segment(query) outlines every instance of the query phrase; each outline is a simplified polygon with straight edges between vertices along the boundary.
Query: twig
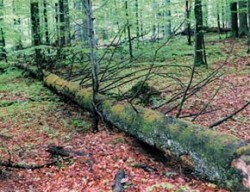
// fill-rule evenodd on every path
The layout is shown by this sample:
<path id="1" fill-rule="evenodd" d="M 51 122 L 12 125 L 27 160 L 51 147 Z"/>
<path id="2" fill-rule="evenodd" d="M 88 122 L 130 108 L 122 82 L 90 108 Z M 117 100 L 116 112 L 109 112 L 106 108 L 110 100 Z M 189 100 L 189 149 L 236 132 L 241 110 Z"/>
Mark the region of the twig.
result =
<path id="1" fill-rule="evenodd" d="M 193 81 L 195 69 L 195 64 L 194 62 L 192 69 L 190 79 L 188 84 L 183 95 L 181 102 L 179 106 L 178 113 L 177 111 L 176 118 L 180 118 L 179 117 L 182 111 L 182 109 L 186 100 L 186 97 Z"/>
<path id="2" fill-rule="evenodd" d="M 10 168 L 26 169 L 32 169 L 30 170 L 38 169 L 51 166 L 51 165 L 55 165 L 57 162 L 57 160 L 52 160 L 54 161 L 50 162 L 40 165 L 35 165 L 19 164 L 13 164 L 10 162 L 1 162 L 0 160 L 0 166 L 2 166 Z"/>
<path id="3" fill-rule="evenodd" d="M 209 128 L 212 128 L 219 125 L 223 123 L 237 114 L 243 110 L 250 104 L 250 99 L 247 103 L 240 108 L 234 112 L 232 114 L 228 115 L 220 120 L 211 124 L 210 126 L 209 124 Z"/>

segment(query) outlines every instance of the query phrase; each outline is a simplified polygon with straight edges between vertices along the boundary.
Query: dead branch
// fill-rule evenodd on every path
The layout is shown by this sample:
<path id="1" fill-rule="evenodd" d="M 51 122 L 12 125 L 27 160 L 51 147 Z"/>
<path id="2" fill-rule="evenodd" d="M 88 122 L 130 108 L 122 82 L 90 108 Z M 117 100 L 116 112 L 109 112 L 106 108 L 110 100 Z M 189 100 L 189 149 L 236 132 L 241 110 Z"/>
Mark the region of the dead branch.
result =
<path id="1" fill-rule="evenodd" d="M 115 176 L 113 185 L 112 186 L 112 191 L 115 192 L 123 192 L 123 188 L 122 179 L 126 178 L 125 177 L 125 171 L 121 169 L 121 170 L 118 171 Z"/>
<path id="2" fill-rule="evenodd" d="M 212 128 L 221 124 L 232 118 L 232 117 L 236 115 L 243 110 L 250 104 L 250 99 L 247 103 L 237 110 L 232 113 L 233 114 L 228 115 L 220 120 L 217 120 L 219 121 L 212 123 L 210 126 L 209 124 L 209 128 Z"/>
<path id="3" fill-rule="evenodd" d="M 48 167 L 52 165 L 55 165 L 56 164 L 58 160 L 53 160 L 53 161 L 45 163 L 45 164 L 40 165 L 36 165 L 22 164 L 14 164 L 10 162 L 6 162 L 0 161 L 0 166 L 11 168 L 24 169 L 32 169 L 30 170 L 45 168 L 43 167 Z"/>

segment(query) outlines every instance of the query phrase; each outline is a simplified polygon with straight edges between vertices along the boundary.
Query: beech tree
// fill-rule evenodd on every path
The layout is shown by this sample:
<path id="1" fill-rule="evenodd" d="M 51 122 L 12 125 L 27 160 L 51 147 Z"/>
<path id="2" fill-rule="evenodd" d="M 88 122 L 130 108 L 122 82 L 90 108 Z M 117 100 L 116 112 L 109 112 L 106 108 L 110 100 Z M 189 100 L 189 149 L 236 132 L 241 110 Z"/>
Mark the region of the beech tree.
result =
<path id="1" fill-rule="evenodd" d="M 206 55 L 204 54 L 205 48 L 204 38 L 203 29 L 203 21 L 202 8 L 202 4 L 201 0 L 195 0 L 195 6 L 194 10 L 195 14 L 195 44 L 194 49 L 195 47 L 195 53 L 194 62 L 196 66 L 204 65 L 207 66 L 206 59 Z"/>
<path id="2" fill-rule="evenodd" d="M 59 34 L 59 38 L 58 45 L 61 47 L 70 42 L 70 30 L 69 13 L 68 0 L 59 0 L 58 3 L 58 10 Z"/>
<path id="3" fill-rule="evenodd" d="M 5 59 L 6 63 L 7 61 L 7 56 L 5 48 L 5 38 L 3 26 L 3 6 L 4 8 L 3 0 L 0 0 L 0 60 L 3 59 Z"/>
<path id="4" fill-rule="evenodd" d="M 247 1 L 245 0 L 239 0 L 238 4 L 239 12 L 239 35 L 240 37 L 243 36 L 247 35 L 248 28 L 247 27 Z"/>
<path id="5" fill-rule="evenodd" d="M 94 113 L 93 122 L 92 128 L 93 132 L 97 132 L 98 130 L 99 115 L 98 108 L 98 98 L 97 98 L 99 91 L 99 86 L 98 73 L 99 67 L 96 52 L 96 40 L 94 31 L 94 27 L 93 23 L 94 19 L 93 14 L 91 1 L 89 0 L 84 0 L 85 13 L 86 17 L 87 25 L 88 45 L 90 49 L 90 53 L 89 54 L 91 64 L 92 82 L 92 89 L 93 91 L 92 96 Z"/>
<path id="6" fill-rule="evenodd" d="M 32 43 L 35 48 L 35 62 L 40 71 L 41 71 L 40 64 L 41 58 L 41 54 L 40 50 L 37 46 L 41 45 L 41 37 L 40 24 L 39 9 L 39 5 L 38 0 L 31 0 L 30 3 L 31 21 L 32 40 Z"/>
<path id="7" fill-rule="evenodd" d="M 239 35 L 238 21 L 237 6 L 237 2 L 233 2 L 230 4 L 231 18 L 231 36 L 234 37 L 238 37 Z"/>
<path id="8" fill-rule="evenodd" d="M 44 20 L 44 24 L 45 38 L 45 44 L 49 45 L 50 44 L 49 29 L 47 10 L 47 0 L 43 0 L 43 4 L 44 8 L 43 12 Z"/>

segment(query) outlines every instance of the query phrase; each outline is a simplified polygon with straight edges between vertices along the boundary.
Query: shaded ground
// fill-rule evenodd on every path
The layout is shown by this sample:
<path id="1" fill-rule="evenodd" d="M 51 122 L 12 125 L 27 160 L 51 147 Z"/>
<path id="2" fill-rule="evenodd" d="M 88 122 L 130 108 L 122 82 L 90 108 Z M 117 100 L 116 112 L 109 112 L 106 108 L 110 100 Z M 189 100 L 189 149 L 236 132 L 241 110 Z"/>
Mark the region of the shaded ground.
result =
<path id="1" fill-rule="evenodd" d="M 81 152 L 82 156 L 77 155 L 77 153 L 66 159 L 59 157 L 57 165 L 34 170 L 24 169 L 16 169 L 0 167 L 0 191 L 8 192 L 13 191 L 66 191 L 106 192 L 110 191 L 116 172 L 120 169 L 124 169 L 127 176 L 124 180 L 126 191 L 184 191 L 188 192 L 195 191 L 226 191 L 217 189 L 215 185 L 192 179 L 182 174 L 182 168 L 178 167 L 177 162 L 170 162 L 177 165 L 171 168 L 156 160 L 156 156 L 150 154 L 135 140 L 123 134 L 116 131 L 108 134 L 105 130 L 103 125 L 100 125 L 101 132 L 95 134 L 91 133 L 90 129 L 91 123 L 91 116 L 86 112 L 81 110 L 76 106 L 62 100 L 56 95 L 54 95 L 41 84 L 33 79 L 24 78 L 21 71 L 14 69 L 9 69 L 0 75 L 0 111 L 0 160 L 18 164 L 43 164 L 51 161 L 51 157 L 46 150 L 49 144 L 60 145 L 74 152 Z M 141 164 L 149 166 L 150 170 L 145 170 L 141 168 L 136 168 L 135 164 Z"/>

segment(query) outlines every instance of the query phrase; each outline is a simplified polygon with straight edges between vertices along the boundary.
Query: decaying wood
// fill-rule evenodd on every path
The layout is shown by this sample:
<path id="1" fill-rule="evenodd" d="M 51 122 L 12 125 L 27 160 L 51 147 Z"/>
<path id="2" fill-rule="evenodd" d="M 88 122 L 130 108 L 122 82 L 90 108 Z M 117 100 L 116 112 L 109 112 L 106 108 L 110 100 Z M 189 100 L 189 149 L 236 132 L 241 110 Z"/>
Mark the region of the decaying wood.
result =
<path id="1" fill-rule="evenodd" d="M 48 145 L 48 146 L 46 151 L 53 157 L 61 156 L 62 157 L 77 156 L 86 156 L 88 155 L 84 152 L 70 150 L 66 149 L 62 146 L 54 145 L 55 144 L 52 144 Z"/>
<path id="2" fill-rule="evenodd" d="M 215 131 L 207 128 L 174 118 L 168 117 L 156 111 L 138 106 L 132 106 L 128 103 L 118 103 L 99 96 L 100 104 L 99 108 L 104 119 L 111 124 L 119 129 L 144 142 L 164 152 L 168 151 L 172 152 L 165 155 L 170 154 L 181 161 L 186 162 L 186 165 L 191 167 L 194 176 L 203 179 L 210 181 L 234 191 L 249 191 L 250 187 L 250 183 L 248 180 L 250 177 L 249 163 L 246 159 L 250 158 L 250 144 L 234 136 Z M 65 81 L 54 74 L 44 72 L 44 82 L 47 86 L 68 97 L 75 101 L 80 106 L 93 113 L 92 96 L 92 92 L 88 89 L 84 89 L 73 83 Z"/>
<path id="3" fill-rule="evenodd" d="M 0 166 L 11 168 L 24 169 L 32 169 L 30 170 L 45 168 L 43 167 L 47 167 L 57 164 L 58 161 L 57 160 L 53 160 L 53 161 L 45 163 L 41 165 L 37 165 L 33 164 L 35 165 L 27 164 L 15 164 L 11 162 L 6 162 L 0 161 Z"/>
<path id="4" fill-rule="evenodd" d="M 112 191 L 115 192 L 123 192 L 123 186 L 122 179 L 126 178 L 125 177 L 125 171 L 121 169 L 121 170 L 118 171 L 115 176 L 113 185 L 112 186 Z"/>

